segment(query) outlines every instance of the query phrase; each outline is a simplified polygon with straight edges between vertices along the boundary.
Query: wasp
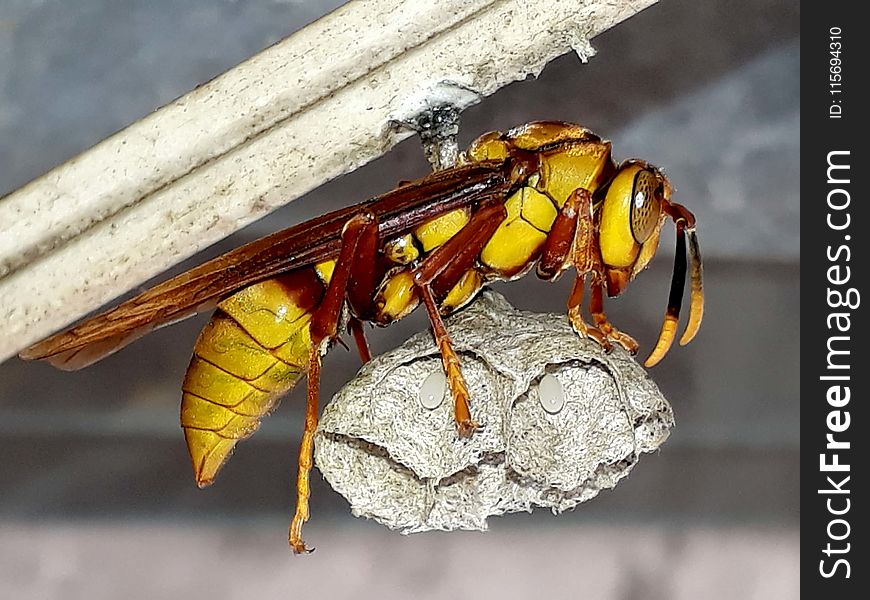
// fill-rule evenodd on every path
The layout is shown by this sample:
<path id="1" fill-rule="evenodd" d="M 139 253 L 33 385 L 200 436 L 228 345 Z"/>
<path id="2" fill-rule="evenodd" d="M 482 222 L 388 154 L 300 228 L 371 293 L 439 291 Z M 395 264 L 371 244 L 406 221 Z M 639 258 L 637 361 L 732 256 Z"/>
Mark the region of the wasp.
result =
<path id="1" fill-rule="evenodd" d="M 318 409 L 321 359 L 344 327 L 352 334 L 364 363 L 371 358 L 362 322 L 386 326 L 404 317 L 421 304 L 426 310 L 452 396 L 458 435 L 470 436 L 477 427 L 469 407 L 469 395 L 458 357 L 441 317 L 466 306 L 488 281 L 517 279 L 534 267 L 539 278 L 552 281 L 572 266 L 577 273 L 567 304 L 568 317 L 576 332 L 608 350 L 616 343 L 635 354 L 638 342 L 609 323 L 603 308 L 603 295 L 618 296 L 655 255 L 664 222 L 669 218 L 675 223 L 677 248 L 669 300 L 659 338 L 645 364 L 652 367 L 666 355 L 675 337 L 687 272 L 691 275 L 690 315 L 680 343 L 687 344 L 698 332 L 703 313 L 702 266 L 693 213 L 671 200 L 672 187 L 664 172 L 642 160 L 613 161 L 610 143 L 582 126 L 561 122 L 532 122 L 503 133 L 493 131 L 476 139 L 453 166 L 400 186 L 386 194 L 256 240 L 165 282 L 65 332 L 59 333 L 21 353 L 22 358 L 45 360 L 62 369 L 75 370 L 99 360 L 149 332 L 203 310 L 217 308 L 198 339 L 182 387 L 181 422 L 198 486 L 210 485 L 238 442 L 254 434 L 263 418 L 304 375 L 307 380 L 307 406 L 298 464 L 296 508 L 289 531 L 289 543 L 296 553 L 308 552 L 301 529 L 309 517 L 309 482 Z M 580 312 L 588 282 L 590 323 Z"/>

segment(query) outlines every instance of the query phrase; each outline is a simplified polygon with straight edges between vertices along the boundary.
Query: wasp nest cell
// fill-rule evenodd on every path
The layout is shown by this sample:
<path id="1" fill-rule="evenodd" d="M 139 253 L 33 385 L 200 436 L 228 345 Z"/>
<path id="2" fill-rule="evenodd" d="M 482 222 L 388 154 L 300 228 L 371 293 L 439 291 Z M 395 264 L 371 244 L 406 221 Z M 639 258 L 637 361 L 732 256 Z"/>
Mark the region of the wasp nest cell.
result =
<path id="1" fill-rule="evenodd" d="M 459 355 L 471 396 L 472 415 L 482 427 L 469 439 L 458 437 L 454 421 L 452 399 L 443 376 L 440 358 L 428 331 L 415 336 L 396 349 L 372 360 L 325 408 L 316 437 L 315 462 L 329 483 L 350 502 L 354 515 L 364 516 L 406 533 L 430 530 L 487 529 L 487 517 L 545 506 L 558 514 L 596 496 L 600 490 L 612 488 L 629 473 L 641 453 L 654 451 L 665 441 L 673 424 L 672 409 L 643 369 L 621 347 L 606 355 L 595 343 L 579 338 L 563 316 L 517 311 L 500 295 L 487 290 L 471 306 L 445 321 Z"/>

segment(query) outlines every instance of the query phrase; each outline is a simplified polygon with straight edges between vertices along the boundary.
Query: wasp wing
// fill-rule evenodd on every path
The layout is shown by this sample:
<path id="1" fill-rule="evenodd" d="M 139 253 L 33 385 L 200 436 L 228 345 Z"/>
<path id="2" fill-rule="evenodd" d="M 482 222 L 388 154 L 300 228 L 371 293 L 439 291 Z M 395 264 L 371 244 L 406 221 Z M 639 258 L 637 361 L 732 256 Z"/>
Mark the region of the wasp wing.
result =
<path id="1" fill-rule="evenodd" d="M 508 195 L 511 187 L 510 161 L 487 161 L 441 171 L 404 185 L 379 197 L 322 216 L 249 243 L 153 287 L 139 295 L 68 330 L 57 334 L 21 352 L 20 357 L 26 360 L 45 360 L 64 371 L 80 369 L 116 351 L 153 330 L 215 307 L 222 299 L 250 285 L 300 267 L 336 257 L 338 253 L 342 228 L 350 216 L 366 210 L 378 217 L 381 240 L 403 233 L 451 209 L 478 204 L 482 199 Z"/>

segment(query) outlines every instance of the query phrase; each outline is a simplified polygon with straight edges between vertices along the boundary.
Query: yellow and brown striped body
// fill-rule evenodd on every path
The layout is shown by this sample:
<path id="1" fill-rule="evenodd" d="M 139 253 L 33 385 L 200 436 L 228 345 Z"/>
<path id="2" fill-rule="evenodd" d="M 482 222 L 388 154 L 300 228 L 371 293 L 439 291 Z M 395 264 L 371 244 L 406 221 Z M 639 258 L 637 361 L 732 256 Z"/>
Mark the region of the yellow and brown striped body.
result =
<path id="1" fill-rule="evenodd" d="M 225 299 L 199 337 L 182 388 L 181 419 L 198 486 L 209 485 L 238 442 L 250 436 L 259 426 L 260 420 L 274 408 L 281 396 L 290 391 L 306 372 L 310 345 L 309 324 L 312 310 L 318 305 L 328 282 L 329 264 L 298 269 L 287 274 L 255 284 Z"/>

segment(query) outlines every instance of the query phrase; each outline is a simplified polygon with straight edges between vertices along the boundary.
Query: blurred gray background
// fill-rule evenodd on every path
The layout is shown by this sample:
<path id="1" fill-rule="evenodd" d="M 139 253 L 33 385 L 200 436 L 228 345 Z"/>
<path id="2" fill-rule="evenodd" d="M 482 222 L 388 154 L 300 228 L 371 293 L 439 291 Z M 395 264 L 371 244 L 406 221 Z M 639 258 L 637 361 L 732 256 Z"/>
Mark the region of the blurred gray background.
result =
<path id="1" fill-rule="evenodd" d="M 14 598 L 310 597 L 514 598 L 547 591 L 553 598 L 794 598 L 798 596 L 799 306 L 799 3 L 780 0 L 662 2 L 592 41 L 599 54 L 584 66 L 572 54 L 552 62 L 539 78 L 513 84 L 463 114 L 463 144 L 480 133 L 540 118 L 576 121 L 613 140 L 617 158 L 642 157 L 666 169 L 677 188 L 677 200 L 696 212 L 706 267 L 708 310 L 699 338 L 688 347 L 676 349 L 651 373 L 675 408 L 677 427 L 659 454 L 644 457 L 628 479 L 571 514 L 513 515 L 491 521 L 491 532 L 400 536 L 350 516 L 346 503 L 315 476 L 313 514 L 305 538 L 319 550 L 306 558 L 292 558 L 285 544 L 304 392 L 298 388 L 250 441 L 243 443 L 214 486 L 202 491 L 194 486 L 178 421 L 179 388 L 194 339 L 206 316 L 162 330 L 84 372 L 66 373 L 12 359 L 0 366 L 0 596 Z M 341 2 L 260 0 L 140 0 L 4 0 L 0 5 L 0 197 L 336 7 Z M 407 140 L 383 158 L 304 197 L 178 267 L 176 272 L 256 237 L 374 194 L 427 171 L 416 141 Z M 670 279 L 671 236 L 666 236 L 655 264 L 607 309 L 613 321 L 650 349 L 658 333 Z M 496 287 L 521 308 L 563 313 L 570 282 L 547 284 L 531 278 Z M 339 348 L 325 360 L 324 395 L 328 398 L 355 373 L 359 359 Z M 392 347 L 426 324 L 420 314 L 371 336 L 375 352 Z"/>

